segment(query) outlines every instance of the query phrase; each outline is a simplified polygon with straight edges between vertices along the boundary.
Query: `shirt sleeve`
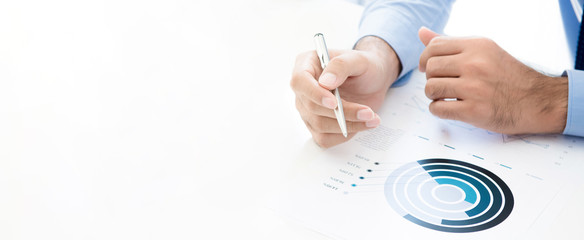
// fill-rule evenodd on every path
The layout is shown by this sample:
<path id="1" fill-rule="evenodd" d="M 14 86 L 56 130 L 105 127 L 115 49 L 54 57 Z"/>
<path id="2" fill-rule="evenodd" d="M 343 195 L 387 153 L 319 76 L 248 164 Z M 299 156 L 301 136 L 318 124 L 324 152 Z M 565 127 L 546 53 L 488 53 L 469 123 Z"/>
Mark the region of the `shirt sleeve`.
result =
<path id="1" fill-rule="evenodd" d="M 566 126 L 563 133 L 567 135 L 584 136 L 584 71 L 576 70 L 567 70 L 566 73 L 568 77 L 568 104 L 567 113 Z"/>
<path id="2" fill-rule="evenodd" d="M 401 62 L 402 66 L 402 71 L 397 79 L 401 78 L 406 74 L 415 68 L 418 64 L 420 55 L 424 48 L 424 46 L 418 38 L 418 31 L 420 27 L 424 26 L 436 32 L 442 32 L 450 14 L 451 6 L 454 0 L 376 0 L 370 2 L 365 8 L 360 22 L 358 39 L 368 36 L 375 36 L 384 40 L 393 48 Z"/>

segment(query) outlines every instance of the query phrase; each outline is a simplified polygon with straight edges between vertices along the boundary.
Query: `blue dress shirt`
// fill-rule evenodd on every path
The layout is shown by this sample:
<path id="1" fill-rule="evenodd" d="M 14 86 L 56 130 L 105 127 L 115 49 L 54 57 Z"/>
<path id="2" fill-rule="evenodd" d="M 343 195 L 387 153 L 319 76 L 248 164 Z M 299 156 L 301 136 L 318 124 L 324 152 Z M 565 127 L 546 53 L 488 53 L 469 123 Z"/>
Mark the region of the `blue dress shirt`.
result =
<path id="1" fill-rule="evenodd" d="M 366 36 L 376 36 L 386 41 L 395 51 L 402 64 L 402 71 L 398 78 L 398 82 L 402 81 L 404 76 L 415 68 L 418 64 L 420 55 L 424 48 L 423 44 L 419 41 L 417 33 L 420 27 L 424 26 L 436 32 L 442 32 L 448 20 L 453 0 L 396 0 L 390 1 L 376 0 L 371 2 L 366 6 L 362 16 L 359 29 L 359 39 Z M 568 105 L 566 126 L 563 133 L 569 135 L 584 136 L 584 71 L 576 70 L 565 70 L 569 82 Z M 581 0 L 563 0 L 559 0 L 569 45 L 575 54 L 580 23 L 573 20 L 581 21 L 580 17 L 576 17 L 575 8 L 571 6 L 573 1 L 577 3 Z"/>
<path id="2" fill-rule="evenodd" d="M 569 135 L 584 136 L 584 71 L 571 69 L 565 71 L 564 75 L 568 76 L 569 87 L 568 88 L 568 104 L 566 126 L 563 133 Z M 562 15 L 567 41 L 572 54 L 571 56 L 572 62 L 574 62 L 577 48 L 577 44 L 581 22 L 582 6 L 582 0 L 559 0 L 560 8 Z"/>

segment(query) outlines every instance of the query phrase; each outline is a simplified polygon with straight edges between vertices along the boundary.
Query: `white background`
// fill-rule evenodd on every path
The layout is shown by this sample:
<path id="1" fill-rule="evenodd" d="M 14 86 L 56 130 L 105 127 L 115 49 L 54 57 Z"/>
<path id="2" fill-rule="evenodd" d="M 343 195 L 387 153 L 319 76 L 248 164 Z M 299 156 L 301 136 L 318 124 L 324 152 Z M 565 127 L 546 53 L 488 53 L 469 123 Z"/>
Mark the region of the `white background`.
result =
<path id="1" fill-rule="evenodd" d="M 306 152 L 318 151 L 294 108 L 294 96 L 289 87 L 290 74 L 296 54 L 312 49 L 312 35 L 317 32 L 325 33 L 330 48 L 350 48 L 354 42 L 362 8 L 344 1 L 289 0 L 215 1 L 140 1 L 136 0 L 96 1 L 25 1 L 0 1 L 0 239 L 179 239 L 226 238 L 319 239 L 323 236 L 283 219 L 265 207 L 268 197 L 294 169 L 301 169 Z M 453 35 L 480 35 L 492 38 L 514 55 L 557 72 L 570 67 L 557 1 L 489 1 L 467 0 L 456 3 L 446 33 Z M 573 224 L 551 227 L 557 233 L 578 225 Z M 573 217 L 578 211 L 565 211 L 566 218 Z"/>

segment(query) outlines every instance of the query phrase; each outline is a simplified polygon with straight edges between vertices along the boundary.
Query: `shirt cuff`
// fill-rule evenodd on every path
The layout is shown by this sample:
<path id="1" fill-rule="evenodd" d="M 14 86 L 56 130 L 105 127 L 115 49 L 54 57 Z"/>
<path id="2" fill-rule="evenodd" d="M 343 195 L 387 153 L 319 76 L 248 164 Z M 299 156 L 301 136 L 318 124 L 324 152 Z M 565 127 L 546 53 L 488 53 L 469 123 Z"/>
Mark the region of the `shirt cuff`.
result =
<path id="1" fill-rule="evenodd" d="M 563 134 L 569 135 L 580 136 L 584 136 L 584 71 L 574 70 L 567 70 L 565 76 L 567 73 L 568 79 L 568 103 L 566 125 Z"/>
<path id="2" fill-rule="evenodd" d="M 417 40 L 417 32 L 418 28 L 413 27 L 409 28 L 404 28 L 403 25 L 410 25 L 406 22 L 408 18 L 404 16 L 398 17 L 392 17 L 393 21 L 387 21 L 387 12 L 379 11 L 373 11 L 361 22 L 361 26 L 359 30 L 359 40 L 364 37 L 369 36 L 374 36 L 384 40 L 389 44 L 396 53 L 402 65 L 402 70 L 398 78 L 399 79 L 412 70 L 418 65 L 419 59 L 418 57 L 424 48 L 424 46 L 418 38 Z M 397 11 L 395 15 L 401 15 Z"/>
<path id="3" fill-rule="evenodd" d="M 453 0 L 443 0 L 439 1 L 431 0 L 421 0 L 399 1 L 373 1 L 365 8 L 363 16 L 360 23 L 358 39 L 368 36 L 373 36 L 381 38 L 391 46 L 396 53 L 402 65 L 402 70 L 398 77 L 398 81 L 418 66 L 419 56 L 425 47 L 418 38 L 418 31 L 420 27 L 425 26 L 434 31 L 440 33 L 446 24 Z"/>

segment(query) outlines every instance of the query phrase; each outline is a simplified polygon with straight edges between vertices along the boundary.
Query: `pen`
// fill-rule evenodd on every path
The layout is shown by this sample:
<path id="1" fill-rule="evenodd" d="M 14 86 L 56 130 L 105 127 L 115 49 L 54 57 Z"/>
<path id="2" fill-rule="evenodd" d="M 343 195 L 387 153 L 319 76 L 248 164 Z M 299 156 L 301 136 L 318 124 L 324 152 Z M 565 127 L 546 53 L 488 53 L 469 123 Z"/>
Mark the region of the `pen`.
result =
<path id="1" fill-rule="evenodd" d="M 314 37 L 316 48 L 316 52 L 321 64 L 322 69 L 324 70 L 328 64 L 330 60 L 329 54 L 326 45 L 323 34 L 318 32 Z M 343 108 L 341 98 L 339 92 L 337 88 L 332 91 L 335 96 L 337 101 L 337 107 L 335 107 L 334 112 L 339 125 L 341 130 L 344 137 L 347 137 L 347 130 Z"/>

